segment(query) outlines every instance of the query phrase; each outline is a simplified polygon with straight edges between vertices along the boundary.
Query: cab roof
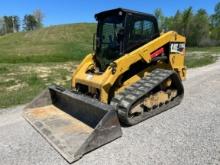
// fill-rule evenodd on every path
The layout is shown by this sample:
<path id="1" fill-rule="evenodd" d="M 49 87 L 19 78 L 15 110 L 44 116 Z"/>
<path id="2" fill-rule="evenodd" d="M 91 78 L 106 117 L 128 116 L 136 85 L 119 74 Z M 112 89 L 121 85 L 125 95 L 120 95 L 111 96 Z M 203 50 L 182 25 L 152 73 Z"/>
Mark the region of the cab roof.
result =
<path id="1" fill-rule="evenodd" d="M 155 16 L 154 15 L 142 12 L 140 12 L 128 9 L 121 8 L 117 8 L 115 9 L 108 10 L 95 14 L 95 16 L 96 20 L 103 17 L 114 14 L 120 12 L 120 11 L 124 13 L 128 13 L 141 16 L 150 17 L 154 19 L 155 19 Z"/>

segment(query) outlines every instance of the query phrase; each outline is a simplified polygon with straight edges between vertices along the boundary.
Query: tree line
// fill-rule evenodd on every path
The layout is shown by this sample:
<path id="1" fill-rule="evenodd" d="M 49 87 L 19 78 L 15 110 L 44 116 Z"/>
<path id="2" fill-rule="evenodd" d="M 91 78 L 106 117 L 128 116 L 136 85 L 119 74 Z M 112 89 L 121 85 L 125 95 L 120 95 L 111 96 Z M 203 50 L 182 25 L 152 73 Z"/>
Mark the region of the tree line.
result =
<path id="1" fill-rule="evenodd" d="M 213 14 L 209 15 L 205 9 L 200 9 L 195 12 L 191 6 L 183 11 L 177 10 L 174 16 L 164 16 L 162 10 L 158 8 L 154 12 L 154 13 L 158 20 L 159 27 L 161 32 L 166 31 L 173 30 L 187 37 L 187 46 L 220 46 L 220 2 L 215 5 Z M 31 14 L 24 15 L 22 22 L 18 16 L 8 16 L 0 17 L 0 36 L 8 33 L 12 33 L 19 32 L 21 29 L 25 31 L 29 31 L 34 30 L 43 26 L 43 19 L 44 17 L 41 10 L 37 9 Z"/>
<path id="2" fill-rule="evenodd" d="M 154 15 L 157 17 L 160 30 L 163 32 L 171 30 L 175 31 L 187 37 L 187 45 L 190 46 L 219 46 L 220 44 L 220 2 L 215 5 L 214 12 L 214 14 L 210 15 L 209 16 L 205 9 L 200 9 L 194 12 L 192 7 L 190 7 L 182 11 L 178 10 L 176 12 L 174 16 L 169 16 L 171 17 L 164 16 L 162 10 L 158 8 L 154 11 Z"/>
<path id="3" fill-rule="evenodd" d="M 15 33 L 20 31 L 22 26 L 22 30 L 25 31 L 29 31 L 37 29 L 42 27 L 43 25 L 43 19 L 44 17 L 42 12 L 40 11 L 42 10 L 37 9 L 31 14 L 26 14 L 21 22 L 21 19 L 17 16 L 6 16 L 0 17 L 0 35 L 2 35 L 10 33 Z"/>

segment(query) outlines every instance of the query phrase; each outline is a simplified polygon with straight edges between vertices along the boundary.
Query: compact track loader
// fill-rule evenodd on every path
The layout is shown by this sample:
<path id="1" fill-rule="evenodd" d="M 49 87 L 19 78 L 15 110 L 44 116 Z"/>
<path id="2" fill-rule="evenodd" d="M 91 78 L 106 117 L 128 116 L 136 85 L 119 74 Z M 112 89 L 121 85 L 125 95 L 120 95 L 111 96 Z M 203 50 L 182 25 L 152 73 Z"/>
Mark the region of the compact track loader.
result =
<path id="1" fill-rule="evenodd" d="M 55 85 L 51 86 L 33 100 L 30 104 L 25 107 L 24 117 L 70 164 L 80 158 L 86 153 L 93 150 L 122 136 L 121 125 L 131 126 L 171 108 L 179 104 L 183 97 L 184 91 L 182 81 L 186 76 L 186 68 L 184 65 L 186 38 L 172 31 L 160 34 L 158 28 L 157 20 L 154 16 L 149 14 L 119 8 L 95 14 L 95 17 L 98 22 L 97 27 L 97 32 L 93 39 L 94 53 L 87 55 L 75 71 L 72 77 L 71 88 L 70 90 Z"/>

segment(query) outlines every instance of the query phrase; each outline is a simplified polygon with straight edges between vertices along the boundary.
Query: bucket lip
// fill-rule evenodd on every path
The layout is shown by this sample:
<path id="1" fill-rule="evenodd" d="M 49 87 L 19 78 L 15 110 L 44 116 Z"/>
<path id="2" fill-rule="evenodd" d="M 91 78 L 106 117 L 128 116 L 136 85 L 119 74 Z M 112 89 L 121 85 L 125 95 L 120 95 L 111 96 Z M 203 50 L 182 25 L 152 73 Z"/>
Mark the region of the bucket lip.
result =
<path id="1" fill-rule="evenodd" d="M 22 115 L 25 120 L 41 135 L 47 142 L 48 140 L 48 144 L 54 148 L 67 162 L 72 163 L 76 161 L 82 157 L 83 155 L 80 157 L 79 155 L 78 157 L 74 155 L 74 157 L 67 154 L 61 150 L 55 145 L 53 144 L 52 140 L 45 135 L 44 134 L 42 131 L 42 130 L 39 129 L 26 115 L 25 110 Z"/>
<path id="2" fill-rule="evenodd" d="M 87 138 L 82 144 L 75 152 L 73 155 L 69 155 L 68 153 L 63 152 L 60 148 L 56 146 L 50 138 L 43 133 L 41 129 L 40 129 L 34 124 L 32 120 L 29 119 L 26 113 L 28 111 L 23 111 L 22 115 L 25 120 L 48 142 L 48 144 L 56 150 L 60 156 L 62 156 L 67 162 L 71 164 L 77 161 L 83 157 L 86 154 L 90 152 L 111 142 L 121 137 L 122 135 L 121 125 L 120 124 L 118 120 L 117 121 L 116 125 L 112 126 L 114 127 L 104 128 L 103 130 L 102 125 L 103 120 L 107 115 L 112 114 L 113 114 L 114 117 L 117 117 L 117 113 L 114 111 L 109 111 L 97 125 Z M 96 135 L 97 136 L 101 134 L 99 133 L 105 129 L 108 129 L 110 132 L 110 129 L 114 130 L 115 133 L 114 134 L 115 137 L 112 138 L 92 149 L 87 151 L 86 148 L 87 147 L 88 147 L 92 140 L 93 138 L 94 140 Z"/>

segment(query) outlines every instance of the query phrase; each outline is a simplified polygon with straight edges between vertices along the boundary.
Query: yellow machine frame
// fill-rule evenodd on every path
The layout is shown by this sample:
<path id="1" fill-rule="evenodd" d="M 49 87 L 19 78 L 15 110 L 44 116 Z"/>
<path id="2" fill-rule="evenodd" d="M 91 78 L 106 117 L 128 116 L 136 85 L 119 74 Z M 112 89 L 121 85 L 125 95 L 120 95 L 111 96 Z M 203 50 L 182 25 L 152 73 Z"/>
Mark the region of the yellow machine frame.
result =
<path id="1" fill-rule="evenodd" d="M 115 73 L 112 72 L 112 69 L 110 65 L 102 74 L 93 74 L 87 73 L 88 67 L 95 63 L 93 59 L 94 54 L 87 55 L 81 63 L 73 74 L 72 79 L 72 87 L 75 88 L 77 83 L 82 84 L 88 86 L 90 91 L 96 89 L 100 89 L 100 101 L 104 103 L 108 103 L 109 97 L 109 91 L 119 77 L 128 70 L 130 66 L 140 60 L 144 60 L 146 63 L 150 63 L 152 60 L 150 54 L 155 51 L 162 47 L 168 43 L 185 43 L 186 41 L 185 37 L 182 36 L 173 31 L 169 31 L 169 32 L 162 34 L 157 38 L 144 45 L 137 49 L 131 52 L 124 55 L 118 59 L 114 61 L 117 66 Z M 185 51 L 184 49 L 183 53 L 171 53 L 169 56 L 169 64 L 165 64 L 164 62 L 157 62 L 156 68 L 165 68 L 175 70 L 183 81 L 186 76 L 186 68 L 184 65 Z M 155 67 L 146 67 L 146 69 L 135 75 L 131 77 L 123 83 L 121 87 L 115 90 L 116 93 L 122 90 L 126 87 L 141 79 L 145 75 L 150 73 Z"/>

